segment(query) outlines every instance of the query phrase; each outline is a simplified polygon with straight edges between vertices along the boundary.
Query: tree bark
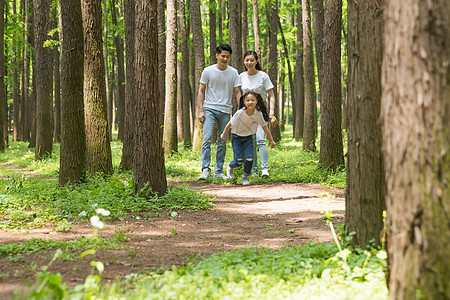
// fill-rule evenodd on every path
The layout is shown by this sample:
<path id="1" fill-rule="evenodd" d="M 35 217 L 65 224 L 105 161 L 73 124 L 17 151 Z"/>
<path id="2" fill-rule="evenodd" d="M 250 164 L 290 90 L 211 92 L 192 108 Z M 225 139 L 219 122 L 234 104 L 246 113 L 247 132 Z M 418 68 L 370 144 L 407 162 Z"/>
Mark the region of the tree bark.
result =
<path id="1" fill-rule="evenodd" d="M 104 55 L 105 78 L 106 98 L 107 106 L 107 110 L 108 130 L 110 134 L 110 138 L 112 141 L 112 132 L 113 128 L 112 123 L 112 113 L 113 115 L 112 108 L 113 107 L 112 100 L 112 96 L 110 90 L 109 72 L 108 67 L 108 26 L 107 28 L 108 22 L 108 17 L 107 2 L 106 0 L 102 0 L 103 6 L 103 35 Z M 127 1 L 124 2 L 127 3 Z"/>
<path id="2" fill-rule="evenodd" d="M 63 37 L 61 47 L 61 110 L 61 135 L 60 158 L 59 183 L 63 186 L 69 183 L 77 183 L 82 181 L 85 173 L 86 155 L 86 145 L 85 122 L 84 114 L 83 89 L 84 72 L 83 67 L 84 46 L 83 35 L 83 28 L 81 6 L 81 0 L 60 1 L 61 13 L 61 29 Z"/>
<path id="3" fill-rule="evenodd" d="M 54 50 L 54 110 L 54 142 L 58 144 L 61 140 L 61 85 L 60 62 L 60 52 L 57 46 Z M 59 41 L 59 35 L 56 31 L 55 35 L 55 39 Z"/>
<path id="4" fill-rule="evenodd" d="M 181 81 L 182 103 L 183 140 L 185 149 L 192 147 L 191 133 L 190 122 L 190 99 L 192 99 L 192 93 L 191 86 L 189 80 L 189 59 L 187 38 L 186 21 L 185 4 L 184 0 L 179 0 L 180 30 L 182 59 L 181 64 Z"/>
<path id="5" fill-rule="evenodd" d="M 342 130 L 342 114 L 341 91 L 341 34 L 342 0 L 326 0 L 324 41 L 325 49 L 324 55 L 327 57 L 327 62 L 323 64 L 323 86 L 321 90 L 321 119 L 320 156 L 320 161 L 322 168 L 329 169 L 334 171 L 344 165 Z"/>
<path id="6" fill-rule="evenodd" d="M 316 56 L 317 68 L 319 87 L 319 102 L 322 98 L 322 87 L 324 83 L 324 57 L 326 57 L 324 51 L 326 51 L 326 46 L 324 42 L 325 19 L 324 14 L 325 14 L 324 5 L 324 0 L 311 0 L 312 18 L 312 23 L 314 31 L 314 41 Z"/>
<path id="7" fill-rule="evenodd" d="M 21 136 L 23 141 L 29 141 L 30 137 L 29 104 L 29 68 L 29 51 L 28 47 L 27 42 L 31 44 L 30 37 L 30 18 L 32 2 L 29 0 L 23 0 L 24 18 L 24 39 L 27 43 L 25 43 L 23 47 L 23 65 L 22 80 L 21 103 Z"/>
<path id="8" fill-rule="evenodd" d="M 315 140 L 316 136 L 315 109 L 315 81 L 314 62 L 312 40 L 311 27 L 310 8 L 309 1 L 305 0 L 302 0 L 303 42 L 304 80 L 305 101 L 304 106 L 304 117 L 303 140 L 303 150 L 315 152 L 316 151 Z"/>
<path id="9" fill-rule="evenodd" d="M 21 141 L 20 134 L 20 105 L 21 107 L 20 98 L 20 91 L 19 93 L 20 87 L 19 78 L 18 59 L 19 55 L 18 46 L 18 39 L 17 35 L 14 31 L 12 34 L 12 48 L 13 56 L 11 64 L 12 73 L 13 81 L 13 135 L 13 141 Z M 13 14 L 15 19 L 18 16 L 17 11 L 17 1 L 13 1 Z"/>
<path id="10" fill-rule="evenodd" d="M 158 0 L 158 17 L 157 21 L 158 31 L 158 50 L 160 54 L 158 56 L 158 66 L 159 81 L 158 79 L 159 85 L 159 90 L 161 97 L 160 102 L 161 100 L 161 107 L 164 107 L 165 83 L 165 79 L 166 59 L 165 55 L 166 51 L 166 36 L 165 21 L 166 23 L 165 16 L 165 0 Z M 163 118 L 161 122 L 164 122 Z"/>
<path id="11" fill-rule="evenodd" d="M 135 0 L 128 0 L 124 2 L 124 18 L 126 50 L 126 74 L 125 97 L 125 106 L 124 129 L 122 156 L 120 166 L 121 169 L 126 170 L 131 170 L 133 166 L 134 137 L 135 131 L 134 127 L 135 107 L 135 74 L 134 65 L 135 27 Z"/>
<path id="12" fill-rule="evenodd" d="M 5 68 L 4 55 L 0 55 L 0 151 L 4 151 L 8 146 L 7 141 L 8 140 L 7 133 L 7 103 L 6 99 L 5 76 Z M 4 0 L 0 0 L 0 49 L 1 53 L 4 53 Z"/>
<path id="13" fill-rule="evenodd" d="M 369 0 L 362 0 L 358 5 L 354 2 L 348 2 L 348 39 L 349 47 L 348 64 L 348 121 L 347 136 L 348 134 L 346 205 L 346 224 L 348 232 L 355 232 L 352 243 L 362 248 L 369 244 L 372 239 L 377 243 L 381 242 L 381 232 L 384 226 L 382 214 L 386 208 L 385 201 L 384 166 L 383 161 L 381 127 L 379 122 L 381 103 L 381 71 L 383 44 L 383 32 L 382 5 Z"/>
<path id="14" fill-rule="evenodd" d="M 167 25 L 166 48 L 166 79 L 165 102 L 163 141 L 163 146 L 165 154 L 171 154 L 178 151 L 177 146 L 177 107 L 176 103 L 177 71 L 177 33 L 176 0 L 167 0 Z"/>
<path id="15" fill-rule="evenodd" d="M 199 84 L 202 71 L 205 67 L 204 48 L 204 44 L 202 30 L 200 7 L 200 0 L 190 0 L 191 26 L 193 35 L 194 55 L 195 64 L 194 73 L 194 96 L 193 94 L 194 104 L 194 136 L 193 151 L 200 151 L 201 147 L 202 139 L 202 124 L 197 120 L 198 113 L 197 100 Z"/>
<path id="16" fill-rule="evenodd" d="M 86 167 L 88 172 L 93 173 L 102 173 L 108 175 L 113 173 L 110 143 L 107 118 L 106 103 L 105 73 L 103 55 L 102 32 L 102 19 L 101 2 L 94 0 L 83 0 L 82 4 L 84 36 L 84 93 L 87 155 L 86 156 Z"/>
<path id="17" fill-rule="evenodd" d="M 133 171 L 134 170 L 135 191 L 138 192 L 145 187 L 153 192 L 163 195 L 166 193 L 167 185 L 165 169 L 164 154 L 162 144 L 163 134 L 161 126 L 162 121 L 162 109 L 159 91 L 158 76 L 153 76 L 158 73 L 158 32 L 156 22 L 158 12 L 157 7 L 157 0 L 136 0 L 135 52 L 136 94 L 135 155 Z"/>
<path id="18" fill-rule="evenodd" d="M 258 55 L 261 59 L 262 58 L 261 47 L 260 35 L 259 22 L 259 15 L 258 0 L 252 0 L 253 14 L 253 24 L 255 43 L 255 51 Z"/>
<path id="19" fill-rule="evenodd" d="M 241 33 L 242 29 L 241 24 L 241 19 L 240 12 L 239 8 L 241 0 L 230 0 L 229 5 L 230 12 L 229 27 L 229 44 L 233 51 L 232 50 L 230 65 L 236 69 L 237 69 L 240 74 L 243 70 L 242 55 L 242 43 L 241 39 L 242 39 Z"/>
<path id="20" fill-rule="evenodd" d="M 242 42 L 241 51 L 241 57 L 248 50 L 247 48 L 248 28 L 248 21 L 247 17 L 248 7 L 247 0 L 241 0 L 241 27 L 241 44 Z"/>
<path id="21" fill-rule="evenodd" d="M 216 37 L 216 13 L 217 9 L 216 0 L 209 0 L 209 27 L 210 43 L 209 47 L 210 51 L 210 64 L 217 64 L 216 53 L 217 42 Z"/>
<path id="22" fill-rule="evenodd" d="M 304 85 L 303 62 L 303 39 L 302 16 L 302 10 L 300 6 L 296 12 L 296 25 L 297 29 L 296 38 L 296 62 L 294 74 L 295 90 L 295 96 L 293 100 L 293 135 L 294 139 L 298 141 L 303 138 L 304 114 Z M 301 0 L 297 0 L 297 4 L 301 5 Z"/>
<path id="23" fill-rule="evenodd" d="M 35 33 L 36 87 L 36 140 L 35 159 L 39 160 L 51 155 L 53 147 L 53 137 L 52 106 L 53 102 L 52 95 L 52 86 L 53 82 L 52 73 L 53 62 L 52 55 L 52 50 L 48 47 L 43 46 L 44 42 L 47 38 L 50 30 L 50 12 L 51 0 L 34 0 L 34 9 L 35 21 L 34 19 Z"/>
<path id="24" fill-rule="evenodd" d="M 384 46 L 382 72 L 382 90 L 381 111 L 383 146 L 386 180 L 387 223 L 389 235 L 388 256 L 390 278 L 389 283 L 390 299 L 450 299 L 449 271 L 450 263 L 448 257 L 450 246 L 450 185 L 450 71 L 449 67 L 450 55 L 450 7 L 445 0 L 430 1 L 410 0 L 400 2 L 387 1 L 384 10 Z"/>

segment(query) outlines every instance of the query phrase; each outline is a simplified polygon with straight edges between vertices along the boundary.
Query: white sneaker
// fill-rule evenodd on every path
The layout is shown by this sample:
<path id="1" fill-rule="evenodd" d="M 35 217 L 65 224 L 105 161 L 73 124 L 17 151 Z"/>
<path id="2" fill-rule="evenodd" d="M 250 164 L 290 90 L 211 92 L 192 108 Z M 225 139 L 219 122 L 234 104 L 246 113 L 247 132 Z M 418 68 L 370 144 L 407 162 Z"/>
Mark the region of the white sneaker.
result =
<path id="1" fill-rule="evenodd" d="M 261 177 L 269 177 L 269 173 L 268 170 L 262 170 Z"/>
<path id="2" fill-rule="evenodd" d="M 246 186 L 250 184 L 248 180 L 248 176 L 243 175 L 242 178 L 241 182 L 243 186 Z"/>
<path id="3" fill-rule="evenodd" d="M 203 169 L 202 173 L 199 177 L 198 180 L 207 180 L 209 179 L 211 175 L 211 171 L 207 168 L 206 168 L 204 169 Z"/>
<path id="4" fill-rule="evenodd" d="M 234 169 L 230 167 L 230 163 L 229 162 L 226 166 L 227 173 L 228 179 L 229 179 L 233 180 L 234 178 Z"/>
<path id="5" fill-rule="evenodd" d="M 214 175 L 214 179 L 221 179 L 226 180 L 229 178 L 223 173 L 215 173 Z"/>

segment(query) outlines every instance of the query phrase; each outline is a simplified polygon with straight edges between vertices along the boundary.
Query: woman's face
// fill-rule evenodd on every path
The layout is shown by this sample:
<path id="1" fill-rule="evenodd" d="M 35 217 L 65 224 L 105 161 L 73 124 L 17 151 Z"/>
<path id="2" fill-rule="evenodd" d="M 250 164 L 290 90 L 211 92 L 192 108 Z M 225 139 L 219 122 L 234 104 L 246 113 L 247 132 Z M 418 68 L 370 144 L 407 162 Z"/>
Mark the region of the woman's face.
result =
<path id="1" fill-rule="evenodd" d="M 244 64 L 248 70 L 253 70 L 255 67 L 258 61 L 253 55 L 247 55 L 244 59 Z"/>

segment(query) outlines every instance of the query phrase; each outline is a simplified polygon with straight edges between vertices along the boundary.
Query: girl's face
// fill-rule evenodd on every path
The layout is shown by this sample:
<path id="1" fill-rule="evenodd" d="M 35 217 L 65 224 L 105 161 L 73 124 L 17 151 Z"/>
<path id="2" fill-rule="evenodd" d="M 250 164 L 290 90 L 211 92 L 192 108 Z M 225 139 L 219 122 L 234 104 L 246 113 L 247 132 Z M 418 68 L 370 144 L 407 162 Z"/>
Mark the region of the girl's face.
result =
<path id="1" fill-rule="evenodd" d="M 244 65 L 248 68 L 246 69 L 250 70 L 254 69 L 258 61 L 253 55 L 247 55 L 244 59 Z"/>
<path id="2" fill-rule="evenodd" d="M 258 101 L 254 94 L 248 94 L 244 99 L 244 104 L 246 107 L 247 108 L 255 108 Z"/>

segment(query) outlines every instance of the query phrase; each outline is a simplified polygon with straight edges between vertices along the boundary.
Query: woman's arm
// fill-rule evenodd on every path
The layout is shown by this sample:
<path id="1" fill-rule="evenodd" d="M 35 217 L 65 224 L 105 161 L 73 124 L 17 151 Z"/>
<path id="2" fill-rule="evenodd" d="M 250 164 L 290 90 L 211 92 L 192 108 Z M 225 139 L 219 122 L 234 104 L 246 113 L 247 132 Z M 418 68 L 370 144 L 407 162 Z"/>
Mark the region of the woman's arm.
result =
<path id="1" fill-rule="evenodd" d="M 266 125 L 262 126 L 262 127 L 265 133 L 269 139 L 271 146 L 272 150 L 276 145 L 276 143 L 274 141 L 270 131 Z"/>
<path id="2" fill-rule="evenodd" d="M 272 88 L 268 90 L 267 91 L 269 98 L 269 110 L 270 108 L 269 115 L 269 121 L 272 127 L 274 127 L 279 123 L 274 115 L 275 100 L 275 96 L 273 90 L 273 88 Z"/>
<path id="3" fill-rule="evenodd" d="M 221 137 L 221 138 L 224 142 L 226 139 L 226 133 L 231 127 L 231 119 L 227 124 L 223 132 L 220 137 Z"/>

